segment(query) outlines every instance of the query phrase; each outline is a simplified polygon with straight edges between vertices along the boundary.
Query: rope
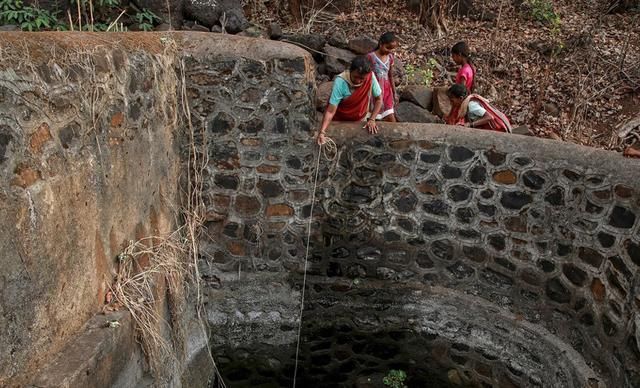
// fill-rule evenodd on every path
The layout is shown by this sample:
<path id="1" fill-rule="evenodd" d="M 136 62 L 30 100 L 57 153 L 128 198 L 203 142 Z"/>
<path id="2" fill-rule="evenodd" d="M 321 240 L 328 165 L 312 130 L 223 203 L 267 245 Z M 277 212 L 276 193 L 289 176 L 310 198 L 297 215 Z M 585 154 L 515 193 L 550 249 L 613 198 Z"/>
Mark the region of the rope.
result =
<path id="1" fill-rule="evenodd" d="M 306 250 L 304 262 L 303 281 L 302 285 L 299 322 L 297 333 L 294 375 L 293 380 L 293 388 L 296 387 L 297 374 L 298 368 L 302 321 L 304 306 L 307 272 L 312 221 L 313 223 L 313 215 L 319 170 L 320 159 L 322 154 L 328 160 L 334 160 L 337 154 L 337 147 L 334 141 L 330 138 L 326 136 L 326 141 L 324 145 L 321 145 L 319 150 L 315 168 L 315 174 L 313 187 L 307 234 Z"/>

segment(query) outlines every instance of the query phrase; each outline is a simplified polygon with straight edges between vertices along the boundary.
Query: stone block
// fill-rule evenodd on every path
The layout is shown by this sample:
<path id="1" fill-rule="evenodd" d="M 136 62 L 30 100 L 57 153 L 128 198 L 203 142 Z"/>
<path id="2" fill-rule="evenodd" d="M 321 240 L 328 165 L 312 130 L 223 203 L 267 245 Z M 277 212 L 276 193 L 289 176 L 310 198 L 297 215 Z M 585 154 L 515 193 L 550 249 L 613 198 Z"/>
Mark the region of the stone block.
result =
<path id="1" fill-rule="evenodd" d="M 256 167 L 256 171 L 263 174 L 276 174 L 280 171 L 281 167 L 280 166 L 268 165 L 263 164 Z"/>
<path id="2" fill-rule="evenodd" d="M 502 184 L 508 185 L 512 185 L 516 183 L 517 182 L 517 178 L 516 174 L 512 171 L 508 170 L 502 170 L 504 171 L 499 171 L 494 173 L 492 177 L 495 182 Z"/>
<path id="3" fill-rule="evenodd" d="M 433 93 L 431 88 L 425 86 L 419 85 L 409 85 L 400 92 L 399 97 L 401 101 L 407 101 L 419 106 L 424 109 L 431 111 L 433 106 Z"/>
<path id="4" fill-rule="evenodd" d="M 40 154 L 45 144 L 52 140 L 52 135 L 51 135 L 49 126 L 47 123 L 43 122 L 30 137 L 29 142 L 29 147 L 32 153 L 36 154 Z"/>
<path id="5" fill-rule="evenodd" d="M 267 206 L 266 211 L 266 217 L 289 217 L 294 215 L 294 209 L 290 206 L 286 204 L 275 204 Z"/>
<path id="6" fill-rule="evenodd" d="M 19 164 L 14 171 L 15 175 L 11 182 L 12 186 L 18 186 L 24 189 L 32 185 L 36 182 L 42 179 L 41 173 L 37 170 L 27 165 L 23 164 Z"/>
<path id="7" fill-rule="evenodd" d="M 235 199 L 234 203 L 236 211 L 243 216 L 253 216 L 257 215 L 261 207 L 261 203 L 259 198 L 251 196 L 243 195 L 238 195 Z"/>
<path id="8" fill-rule="evenodd" d="M 129 312 L 120 311 L 102 315 L 96 315 L 88 321 L 83 331 L 66 345 L 59 353 L 32 378 L 31 385 L 44 388 L 63 387 L 101 387 L 114 386 L 119 379 L 122 372 L 127 370 L 134 354 L 139 352 L 134 336 L 132 321 Z"/>

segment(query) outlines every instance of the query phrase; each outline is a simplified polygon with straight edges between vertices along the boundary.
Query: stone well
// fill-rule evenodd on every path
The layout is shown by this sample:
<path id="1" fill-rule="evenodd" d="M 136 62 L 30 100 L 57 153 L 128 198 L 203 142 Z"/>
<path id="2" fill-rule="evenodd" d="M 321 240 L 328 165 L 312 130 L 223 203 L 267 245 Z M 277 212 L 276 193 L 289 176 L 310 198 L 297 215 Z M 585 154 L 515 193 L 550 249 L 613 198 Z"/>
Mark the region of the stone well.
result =
<path id="1" fill-rule="evenodd" d="M 310 213 L 317 150 L 307 139 L 287 148 L 267 148 L 265 156 L 240 170 L 212 168 L 212 180 L 235 182 L 233 188 L 212 184 L 211 198 L 227 197 L 230 205 L 224 218 L 210 222 L 209 229 L 216 238 L 205 241 L 209 258 L 202 263 L 204 271 L 213 281 L 209 297 L 210 322 L 214 325 L 212 340 L 226 378 L 242 387 L 267 382 L 283 385 L 292 383 L 300 293 L 309 221 L 311 226 L 298 376 L 299 382 L 325 381 L 348 387 L 370 379 L 379 384 L 380 376 L 395 368 L 408 371 L 410 387 L 426 382 L 470 386 L 553 386 L 574 387 L 637 386 L 638 346 L 638 228 L 637 163 L 607 152 L 552 141 L 439 126 L 407 124 L 382 125 L 379 137 L 365 134 L 358 125 L 335 125 L 329 132 L 339 147 L 333 161 L 321 156 L 313 217 Z M 248 215 L 244 203 L 250 203 L 253 210 Z M 214 201 L 211 210 L 222 210 Z M 283 372 L 271 375 L 273 367 Z M 242 161 L 244 148 L 237 150 Z"/>
<path id="2" fill-rule="evenodd" d="M 609 152 L 554 141 L 435 125 L 383 124 L 379 135 L 367 135 L 358 124 L 335 125 L 328 131 L 338 147 L 335 155 L 320 156 L 313 140 L 315 125 L 313 60 L 304 50 L 283 43 L 215 34 L 181 33 L 151 34 L 2 34 L 2 49 L 14 59 L 0 65 L 0 190 L 0 261 L 4 269 L 0 279 L 0 386 L 128 386 L 160 385 L 149 373 L 130 317 L 125 311 L 103 316 L 106 293 L 114 279 L 118 256 L 128 241 L 173 231 L 181 221 L 174 211 L 184 189 L 190 140 L 195 140 L 199 156 L 208 156 L 202 195 L 207 213 L 198 266 L 209 332 L 203 332 L 191 307 L 185 317 L 184 356 L 167 386 L 205 387 L 212 383 L 208 347 L 228 387 L 292 385 L 299 341 L 297 380 L 299 386 L 381 386 L 383 377 L 393 368 L 406 371 L 408 386 L 555 387 L 640 387 L 639 361 L 640 163 Z M 158 308 L 170 314 L 160 283 Z M 106 320 L 116 317 L 123 330 L 105 326 Z M 80 48 L 77 58 L 59 55 Z M 93 71 L 76 66 L 78 58 Z M 27 52 L 32 66 L 22 65 Z"/>

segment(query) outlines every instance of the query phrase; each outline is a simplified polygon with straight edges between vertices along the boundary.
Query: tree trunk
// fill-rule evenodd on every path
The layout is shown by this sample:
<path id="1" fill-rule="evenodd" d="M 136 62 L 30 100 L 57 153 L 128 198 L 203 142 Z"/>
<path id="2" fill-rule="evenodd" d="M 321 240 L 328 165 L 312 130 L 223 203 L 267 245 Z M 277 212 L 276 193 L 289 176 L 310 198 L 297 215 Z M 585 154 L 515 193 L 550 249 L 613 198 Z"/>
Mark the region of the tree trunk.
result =
<path id="1" fill-rule="evenodd" d="M 299 0 L 289 0 L 289 6 L 290 12 L 296 22 L 298 23 L 302 21 L 301 1 Z"/>
<path id="2" fill-rule="evenodd" d="M 419 18 L 420 23 L 429 28 L 436 36 L 440 36 L 447 32 L 446 15 L 449 0 L 421 0 Z"/>

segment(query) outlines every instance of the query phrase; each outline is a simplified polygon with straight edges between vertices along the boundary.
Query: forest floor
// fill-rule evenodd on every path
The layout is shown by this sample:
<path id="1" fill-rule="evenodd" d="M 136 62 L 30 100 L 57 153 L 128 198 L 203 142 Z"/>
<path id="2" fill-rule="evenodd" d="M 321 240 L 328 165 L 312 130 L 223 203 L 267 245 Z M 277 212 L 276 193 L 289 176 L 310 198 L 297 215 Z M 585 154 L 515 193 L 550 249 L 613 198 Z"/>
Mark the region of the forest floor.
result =
<path id="1" fill-rule="evenodd" d="M 278 1 L 263 2 L 250 0 L 245 8 L 251 22 L 264 27 L 273 22 L 279 23 L 285 32 L 308 32 L 326 35 L 339 30 L 349 38 L 365 35 L 376 38 L 385 31 L 395 31 L 401 42 L 396 55 L 412 73 L 433 70 L 433 86 L 445 85 L 446 77 L 437 69 L 456 70 L 448 52 L 454 43 L 463 39 L 470 45 L 478 71 L 478 79 L 495 87 L 494 103 L 509 116 L 514 126 L 527 125 L 537 136 L 558 138 L 575 143 L 620 151 L 623 145 L 615 130 L 622 124 L 640 115 L 640 13 L 607 14 L 603 1 L 575 0 L 499 1 L 478 5 L 473 17 L 450 17 L 447 22 L 447 31 L 438 37 L 419 24 L 417 15 L 408 9 L 406 0 L 356 0 L 354 7 L 346 12 L 332 13 L 330 7 L 306 11 L 303 24 L 293 22 L 285 7 L 277 6 Z M 553 9 L 530 7 L 532 3 L 553 5 Z M 439 64 L 434 67 L 432 57 Z"/>

